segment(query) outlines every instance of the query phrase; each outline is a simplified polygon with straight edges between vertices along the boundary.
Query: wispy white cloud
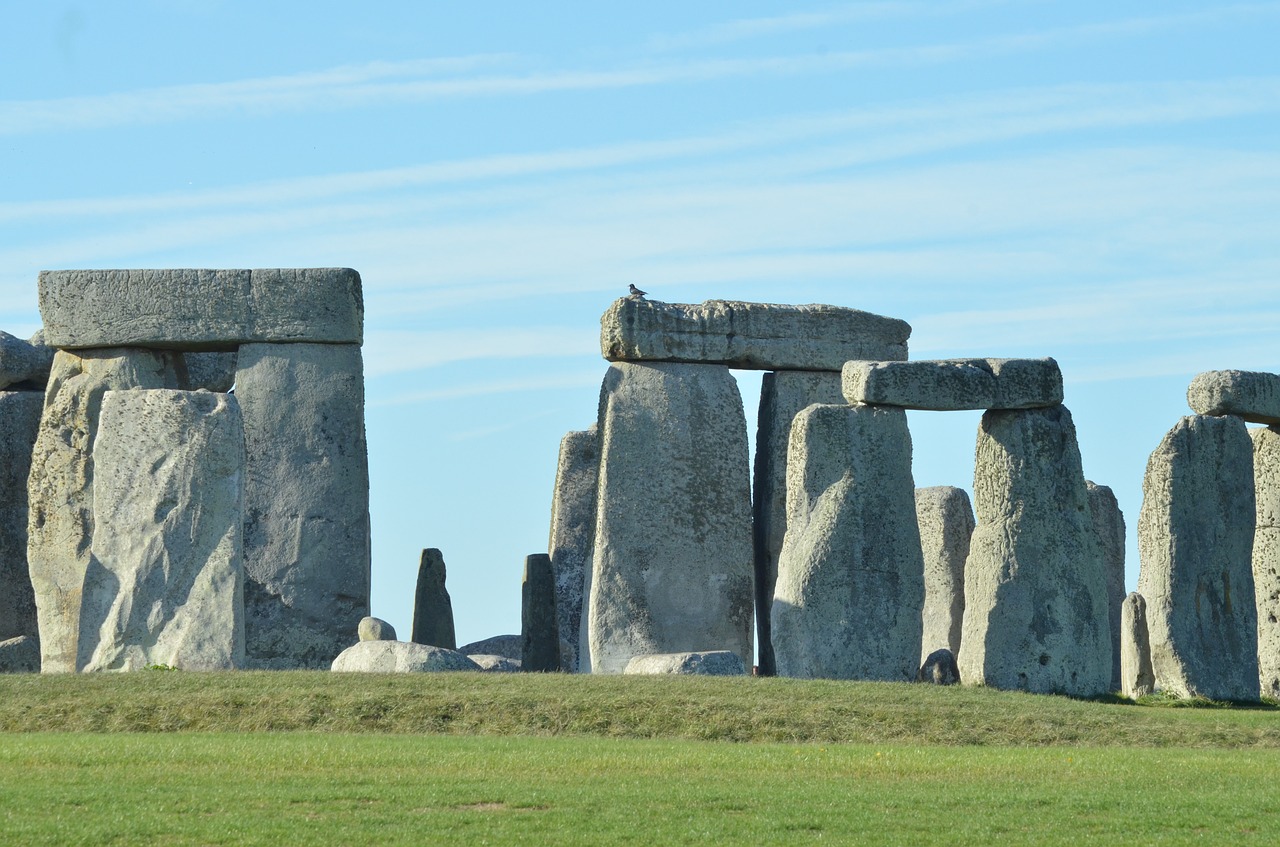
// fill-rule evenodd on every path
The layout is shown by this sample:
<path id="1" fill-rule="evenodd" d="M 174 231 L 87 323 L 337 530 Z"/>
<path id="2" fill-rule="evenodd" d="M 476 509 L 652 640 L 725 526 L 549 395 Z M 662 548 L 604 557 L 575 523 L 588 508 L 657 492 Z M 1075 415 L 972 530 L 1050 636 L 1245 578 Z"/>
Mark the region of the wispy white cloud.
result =
<path id="1" fill-rule="evenodd" d="M 426 391 L 408 391 L 384 397 L 371 397 L 367 405 L 376 408 L 410 405 L 436 401 L 470 398 L 502 394 L 534 392 L 568 389 L 599 388 L 604 368 L 602 364 L 590 371 L 554 375 L 538 379 L 506 380 L 467 384 Z"/>
<path id="2" fill-rule="evenodd" d="M 493 327 L 451 330 L 405 330 L 375 329 L 366 334 L 364 349 L 365 372 L 371 378 L 421 370 L 445 364 L 482 359 L 503 359 L 518 355 L 522 358 L 534 358 L 591 354 L 599 349 L 599 335 L 590 327 L 561 327 L 540 325 L 535 327 Z"/>

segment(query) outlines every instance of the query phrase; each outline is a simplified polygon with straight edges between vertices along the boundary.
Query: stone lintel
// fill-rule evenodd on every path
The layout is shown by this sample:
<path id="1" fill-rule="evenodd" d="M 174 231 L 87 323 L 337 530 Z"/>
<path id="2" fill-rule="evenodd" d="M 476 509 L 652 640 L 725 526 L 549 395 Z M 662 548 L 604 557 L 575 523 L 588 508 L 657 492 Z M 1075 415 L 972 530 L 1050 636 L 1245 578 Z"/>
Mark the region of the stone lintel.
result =
<path id="1" fill-rule="evenodd" d="M 1194 377 L 1189 386 L 1187 395 L 1188 405 L 1197 414 L 1215 416 L 1235 415 L 1251 423 L 1280 424 L 1280 374 L 1234 370 L 1205 371 Z"/>
<path id="2" fill-rule="evenodd" d="M 843 367 L 842 377 L 844 398 L 854 404 L 894 406 L 910 409 L 943 411 L 1048 408 L 1060 404 L 1064 397 L 1062 374 L 1055 359 L 984 359 L 965 359 L 900 361 L 848 361 Z"/>

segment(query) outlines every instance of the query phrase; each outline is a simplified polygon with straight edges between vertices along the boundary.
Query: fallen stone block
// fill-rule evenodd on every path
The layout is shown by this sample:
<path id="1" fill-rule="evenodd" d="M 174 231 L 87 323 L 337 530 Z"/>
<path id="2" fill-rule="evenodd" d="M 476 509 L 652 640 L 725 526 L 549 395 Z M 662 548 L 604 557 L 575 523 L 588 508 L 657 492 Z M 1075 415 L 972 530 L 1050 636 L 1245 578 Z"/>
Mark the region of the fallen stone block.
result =
<path id="1" fill-rule="evenodd" d="M 456 649 L 455 627 L 450 596 L 446 588 L 446 569 L 442 552 L 437 547 L 422 550 L 416 586 L 412 638 L 412 642 L 451 649 Z"/>
<path id="2" fill-rule="evenodd" d="M 9 673 L 36 673 L 40 672 L 41 658 L 39 644 L 35 637 L 24 635 L 0 641 L 0 674 Z"/>
<path id="3" fill-rule="evenodd" d="M 561 670 L 567 672 L 590 672 L 590 662 L 587 627 L 584 623 L 583 612 L 586 598 L 590 596 L 590 579 L 595 527 L 597 483 L 600 451 L 597 425 L 593 424 L 588 430 L 568 432 L 561 442 L 552 503 L 550 536 L 548 548 L 555 580 L 557 628 L 560 637 L 574 648 L 561 657 Z"/>
<path id="4" fill-rule="evenodd" d="M 1272 427 L 1250 430 L 1253 444 L 1256 509 L 1256 525 L 1252 556 L 1252 563 L 1258 626 L 1258 654 L 1261 694 L 1280 700 L 1280 427 Z"/>
<path id="5" fill-rule="evenodd" d="M 1253 423 L 1280 424 L 1280 374 L 1231 370 L 1202 372 L 1194 377 L 1188 388 L 1187 399 L 1189 407 L 1199 415 L 1222 416 L 1233 415 Z"/>
<path id="6" fill-rule="evenodd" d="M 903 321 L 853 309 L 822 305 L 795 306 L 713 300 L 698 304 L 672 304 L 636 298 L 620 298 L 602 316 L 601 350 L 608 361 L 705 363 L 749 369 L 838 371 L 849 359 L 906 360 L 910 326 Z"/>
<path id="7" fill-rule="evenodd" d="M 391 624 L 377 617 L 365 616 L 359 623 L 357 631 L 359 641 L 397 641 L 395 629 Z"/>
<path id="8" fill-rule="evenodd" d="M 462 653 L 433 646 L 399 641 L 376 640 L 372 641 L 361 641 L 343 651 L 332 661 L 331 670 L 335 672 L 402 673 L 452 671 L 480 671 L 480 666 Z"/>
<path id="9" fill-rule="evenodd" d="M 0 640 L 38 634 L 37 612 L 27 558 L 28 534 L 28 481 L 33 447 L 37 438 L 43 407 L 43 393 L 34 391 L 1 391 L 0 396 Z"/>
<path id="10" fill-rule="evenodd" d="M 922 620 L 921 660 L 927 662 L 927 658 L 941 648 L 946 648 L 954 656 L 960 649 L 964 608 L 964 569 L 975 524 L 971 503 L 966 491 L 949 485 L 915 489 L 915 505 L 924 563 L 924 601 Z"/>
<path id="11" fill-rule="evenodd" d="M 843 395 L 849 403 L 892 406 L 922 410 L 990 410 L 1053 407 L 1063 401 L 1062 374 L 1055 359 L 969 359 L 901 361 L 848 361 L 842 368 Z"/>
<path id="12" fill-rule="evenodd" d="M 20 339 L 6 332 L 0 331 L 0 390 L 13 386 L 29 390 L 42 390 L 47 382 L 55 352 L 53 348 L 42 343 L 42 334 L 38 333 L 32 341 Z"/>
<path id="13" fill-rule="evenodd" d="M 943 648 L 931 652 L 925 659 L 917 674 L 916 681 L 938 685 L 952 685 L 960 682 L 960 674 L 954 653 L 950 649 Z"/>
<path id="14" fill-rule="evenodd" d="M 1126 596 L 1121 605 L 1120 658 L 1120 673 L 1121 683 L 1119 689 L 1124 696 L 1135 699 L 1153 693 L 1155 686 L 1155 677 L 1153 668 L 1145 598 L 1136 591 Z"/>
<path id="15" fill-rule="evenodd" d="M 632 675 L 661 675 L 668 674 L 685 675 L 746 676 L 746 669 L 743 662 L 735 653 L 728 651 L 706 651 L 665 654 L 639 655 L 631 658 L 623 672 Z"/>
<path id="16" fill-rule="evenodd" d="M 515 634 L 504 634 L 490 637 L 458 647 L 458 652 L 468 655 L 495 655 L 519 661 L 521 657 L 523 648 L 523 640 L 521 635 Z"/>
<path id="17" fill-rule="evenodd" d="M 475 662 L 483 671 L 499 673 L 512 673 L 521 671 L 521 660 L 502 656 L 483 654 L 468 654 L 468 658 Z"/>

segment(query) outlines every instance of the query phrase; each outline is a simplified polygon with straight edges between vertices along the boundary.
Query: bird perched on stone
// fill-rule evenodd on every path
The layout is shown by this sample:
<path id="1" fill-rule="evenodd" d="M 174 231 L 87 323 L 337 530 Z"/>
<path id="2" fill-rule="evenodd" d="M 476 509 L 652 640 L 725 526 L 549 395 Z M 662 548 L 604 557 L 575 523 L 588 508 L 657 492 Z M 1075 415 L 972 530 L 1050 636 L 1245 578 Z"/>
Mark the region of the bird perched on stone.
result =
<path id="1" fill-rule="evenodd" d="M 633 284 L 629 284 L 630 297 L 635 298 L 642 298 L 648 293 L 639 289 Z"/>

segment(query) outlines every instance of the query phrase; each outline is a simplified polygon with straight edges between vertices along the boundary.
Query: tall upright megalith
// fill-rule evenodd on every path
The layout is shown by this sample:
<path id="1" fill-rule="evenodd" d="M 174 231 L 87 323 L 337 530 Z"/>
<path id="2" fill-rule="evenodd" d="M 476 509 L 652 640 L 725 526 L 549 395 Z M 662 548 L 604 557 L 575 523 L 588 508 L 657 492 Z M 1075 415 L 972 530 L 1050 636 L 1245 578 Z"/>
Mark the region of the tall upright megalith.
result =
<path id="1" fill-rule="evenodd" d="M 946 648 L 956 655 L 960 649 L 964 608 L 964 569 L 976 523 L 968 494 L 962 489 L 948 485 L 915 489 L 915 504 L 924 564 L 924 604 L 922 618 L 921 662 L 938 649 Z"/>
<path id="2" fill-rule="evenodd" d="M 1261 694 L 1280 700 L 1280 427 L 1274 425 L 1249 431 L 1253 441 L 1256 508 L 1256 525 L 1252 559 L 1258 626 L 1258 654 Z"/>
<path id="3" fill-rule="evenodd" d="M 411 639 L 414 643 L 445 648 L 451 650 L 456 649 L 455 627 L 451 599 L 446 587 L 446 569 L 442 551 L 437 548 L 426 548 L 421 554 L 416 586 Z"/>
<path id="4" fill-rule="evenodd" d="M 1138 528 L 1140 567 L 1139 592 L 1145 597 L 1156 685 L 1165 692 L 1185 697 L 1201 696 L 1217 700 L 1253 701 L 1259 698 L 1258 634 L 1252 562 L 1256 503 L 1253 484 L 1253 446 L 1242 418 L 1197 415 L 1180 418 L 1152 453 L 1147 463 Z"/>
<path id="5" fill-rule="evenodd" d="M 38 433 L 43 405 L 43 393 L 35 391 L 0 391 L 0 641 L 22 636 L 36 637 L 38 633 L 35 599 L 27 563 L 28 481 L 33 447 Z"/>
<path id="6" fill-rule="evenodd" d="M 728 649 L 742 657 L 751 656 L 752 588 L 751 508 L 745 419 L 737 384 L 725 365 L 621 362 L 611 365 L 603 381 L 599 411 L 601 455 L 589 614 L 589 636 L 592 672 L 621 673 L 634 655 Z"/>
<path id="7" fill-rule="evenodd" d="M 583 611 L 590 592 L 591 563 L 595 529 L 597 482 L 600 454 L 598 425 L 593 424 L 587 430 L 566 433 L 561 442 L 552 503 L 550 534 L 548 548 L 555 581 L 557 624 L 560 639 L 572 648 L 572 653 L 561 656 L 561 670 L 567 672 L 590 671 L 590 659 Z"/>
<path id="8" fill-rule="evenodd" d="M 1120 652 L 1121 638 L 1121 607 L 1125 600 L 1125 544 L 1126 530 L 1123 516 L 1112 488 L 1086 481 L 1092 519 L 1102 555 L 1106 574 L 1107 604 L 1112 642 L 1112 670 L 1111 691 L 1120 690 L 1121 683 Z"/>

